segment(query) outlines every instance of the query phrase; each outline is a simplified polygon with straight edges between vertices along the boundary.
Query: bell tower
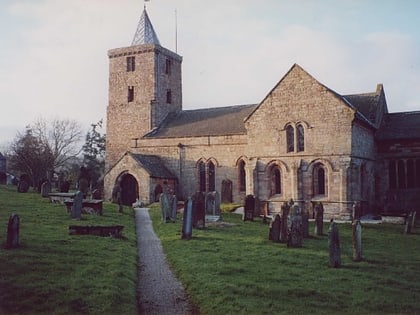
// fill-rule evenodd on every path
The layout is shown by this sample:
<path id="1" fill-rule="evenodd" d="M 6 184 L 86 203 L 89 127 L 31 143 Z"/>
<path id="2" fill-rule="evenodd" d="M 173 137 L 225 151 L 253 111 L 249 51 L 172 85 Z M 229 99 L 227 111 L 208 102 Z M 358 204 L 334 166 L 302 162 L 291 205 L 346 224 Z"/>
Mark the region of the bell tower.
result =
<path id="1" fill-rule="evenodd" d="M 106 146 L 106 170 L 113 166 L 124 153 L 132 148 L 136 140 L 158 127 L 170 113 L 176 113 L 182 110 L 182 80 L 181 71 L 182 57 L 175 53 L 161 46 L 145 8 L 144 8 L 131 46 L 108 50 L 109 64 L 109 101 L 107 109 Z"/>

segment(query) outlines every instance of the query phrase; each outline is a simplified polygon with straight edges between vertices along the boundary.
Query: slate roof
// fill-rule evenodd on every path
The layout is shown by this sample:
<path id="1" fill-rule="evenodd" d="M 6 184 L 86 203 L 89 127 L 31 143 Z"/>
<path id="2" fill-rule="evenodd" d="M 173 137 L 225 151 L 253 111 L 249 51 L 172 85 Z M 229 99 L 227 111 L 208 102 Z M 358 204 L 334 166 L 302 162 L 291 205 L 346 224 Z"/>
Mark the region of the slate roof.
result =
<path id="1" fill-rule="evenodd" d="M 371 122 L 375 124 L 376 120 L 377 107 L 379 100 L 379 94 L 375 92 L 371 93 L 360 94 L 348 95 L 342 96 L 350 103 L 366 118 Z"/>
<path id="2" fill-rule="evenodd" d="M 376 140 L 385 140 L 420 139 L 420 111 L 414 111 L 412 112 L 408 112 L 392 113 L 386 114 L 383 124 L 376 134 Z"/>
<path id="3" fill-rule="evenodd" d="M 160 45 L 158 38 L 151 22 L 149 18 L 145 8 L 144 8 L 143 12 L 139 21 L 131 46 L 147 44 L 151 44 Z"/>
<path id="4" fill-rule="evenodd" d="M 129 153 L 138 164 L 148 172 L 151 177 L 160 178 L 164 178 L 171 179 L 176 178 L 166 167 L 160 157 L 155 155 L 149 155 Z"/>
<path id="5" fill-rule="evenodd" d="M 246 134 L 244 119 L 256 108 L 258 104 L 242 105 L 191 110 L 185 110 L 173 115 L 169 115 L 160 127 L 146 135 L 145 138 L 162 138 L 185 137 L 210 136 L 235 135 Z"/>

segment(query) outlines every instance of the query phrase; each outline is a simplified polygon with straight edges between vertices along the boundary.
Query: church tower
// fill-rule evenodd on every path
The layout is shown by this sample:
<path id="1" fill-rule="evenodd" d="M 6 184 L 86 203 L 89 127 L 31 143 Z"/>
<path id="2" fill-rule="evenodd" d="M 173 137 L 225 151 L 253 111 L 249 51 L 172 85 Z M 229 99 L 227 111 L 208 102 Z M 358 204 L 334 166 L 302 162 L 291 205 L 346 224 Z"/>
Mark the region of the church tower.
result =
<path id="1" fill-rule="evenodd" d="M 107 109 L 106 148 L 106 170 L 113 166 L 123 154 L 132 147 L 137 147 L 137 140 L 160 125 L 165 118 L 171 113 L 176 113 L 182 110 L 182 82 L 181 71 L 182 57 L 175 53 L 161 46 L 147 13 L 144 8 L 131 46 L 113 49 L 108 51 L 109 63 L 109 101 Z"/>

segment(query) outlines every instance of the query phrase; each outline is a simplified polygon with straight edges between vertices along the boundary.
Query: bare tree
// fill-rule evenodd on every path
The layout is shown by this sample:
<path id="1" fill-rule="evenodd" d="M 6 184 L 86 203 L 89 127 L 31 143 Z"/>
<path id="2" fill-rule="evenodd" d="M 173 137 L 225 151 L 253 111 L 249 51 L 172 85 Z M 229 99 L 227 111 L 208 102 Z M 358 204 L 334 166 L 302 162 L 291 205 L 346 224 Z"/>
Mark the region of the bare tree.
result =
<path id="1" fill-rule="evenodd" d="M 48 146 L 52 153 L 54 158 L 54 163 L 53 168 L 54 170 L 65 165 L 67 161 L 78 155 L 82 150 L 81 144 L 82 134 L 82 129 L 79 123 L 73 120 L 66 119 L 62 120 L 56 118 L 50 121 L 47 121 L 40 117 L 34 124 L 32 128 L 34 136 L 38 138 L 43 143 Z"/>
<path id="2" fill-rule="evenodd" d="M 62 120 L 58 119 L 54 119 L 50 121 L 40 118 L 32 125 L 27 126 L 24 134 L 18 133 L 16 138 L 11 145 L 9 158 L 14 171 L 20 174 L 26 174 L 31 178 L 34 188 L 41 179 L 50 179 L 54 172 L 65 165 L 67 161 L 74 158 L 81 152 L 82 148 L 81 140 L 82 138 L 82 132 L 80 124 L 75 121 L 67 119 Z"/>

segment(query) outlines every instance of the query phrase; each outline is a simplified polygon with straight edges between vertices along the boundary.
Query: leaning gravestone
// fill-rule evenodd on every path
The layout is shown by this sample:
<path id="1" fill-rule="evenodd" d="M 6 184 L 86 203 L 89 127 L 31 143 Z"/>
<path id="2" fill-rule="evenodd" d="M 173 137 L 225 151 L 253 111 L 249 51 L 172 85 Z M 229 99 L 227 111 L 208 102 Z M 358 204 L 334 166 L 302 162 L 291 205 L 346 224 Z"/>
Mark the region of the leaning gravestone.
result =
<path id="1" fill-rule="evenodd" d="M 331 222 L 328 233 L 328 237 L 329 257 L 329 266 L 335 268 L 339 268 L 341 265 L 341 252 L 340 247 L 339 232 L 337 224 L 332 220 L 331 221 Z"/>
<path id="2" fill-rule="evenodd" d="M 50 181 L 46 181 L 41 184 L 41 196 L 45 198 L 49 197 L 49 195 L 51 192 L 51 183 Z"/>
<path id="3" fill-rule="evenodd" d="M 71 210 L 71 218 L 73 219 L 80 220 L 81 218 L 81 214 L 83 198 L 83 194 L 81 191 L 77 191 L 73 200 L 73 204 Z"/>
<path id="4" fill-rule="evenodd" d="M 315 203 L 314 207 L 315 225 L 315 235 L 319 236 L 323 235 L 323 220 L 324 212 L 323 205 L 320 201 L 319 203 Z"/>
<path id="5" fill-rule="evenodd" d="M 204 193 L 200 192 L 196 192 L 196 193 L 193 198 L 192 215 L 192 225 L 194 228 L 198 228 L 200 229 L 205 227 L 205 198 Z"/>
<path id="6" fill-rule="evenodd" d="M 270 224 L 269 231 L 269 240 L 270 240 L 274 242 L 279 242 L 280 240 L 281 221 L 281 218 L 279 214 L 277 214 L 274 219 Z"/>
<path id="7" fill-rule="evenodd" d="M 7 249 L 13 249 L 19 247 L 19 243 L 20 223 L 20 219 L 18 215 L 14 213 L 9 217 L 7 233 L 7 239 L 5 247 Z"/>
<path id="8" fill-rule="evenodd" d="M 252 221 L 253 219 L 255 208 L 255 197 L 252 195 L 247 195 L 245 199 L 244 212 L 243 217 L 243 221 Z"/>
<path id="9" fill-rule="evenodd" d="M 281 219 L 280 238 L 280 242 L 285 243 L 287 243 L 288 223 L 288 219 L 290 210 L 290 206 L 288 202 L 284 202 L 282 206 L 281 207 Z"/>
<path id="10" fill-rule="evenodd" d="M 187 202 L 185 203 L 183 216 L 182 233 L 181 239 L 186 240 L 190 240 L 192 236 L 192 216 L 193 202 L 192 198 L 188 198 Z"/>
<path id="11" fill-rule="evenodd" d="M 353 260 L 356 261 L 361 261 L 362 259 L 362 228 L 360 220 L 354 220 L 352 224 L 352 230 L 353 250 Z"/>
<path id="12" fill-rule="evenodd" d="M 302 217 L 299 206 L 298 205 L 294 205 L 291 210 L 288 219 L 288 224 L 287 243 L 287 247 L 302 247 L 303 240 L 302 221 Z"/>
<path id="13" fill-rule="evenodd" d="M 410 211 L 408 215 L 407 216 L 405 223 L 404 234 L 408 234 L 412 233 L 413 230 L 415 226 L 416 215 L 416 211 Z"/>
<path id="14" fill-rule="evenodd" d="M 163 193 L 161 193 L 160 198 L 159 198 L 162 216 L 162 222 L 165 223 L 169 220 L 170 221 L 172 221 L 171 215 L 172 203 L 172 197 L 169 193 L 165 192 Z"/>

